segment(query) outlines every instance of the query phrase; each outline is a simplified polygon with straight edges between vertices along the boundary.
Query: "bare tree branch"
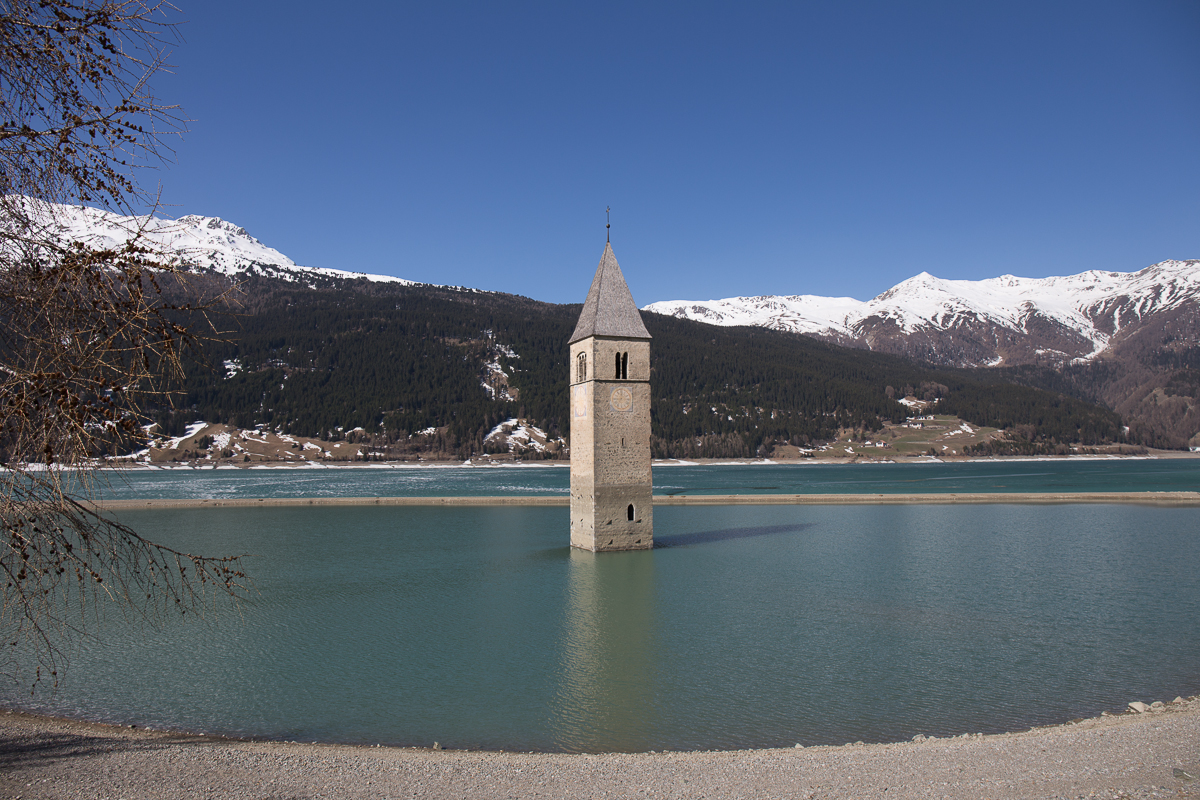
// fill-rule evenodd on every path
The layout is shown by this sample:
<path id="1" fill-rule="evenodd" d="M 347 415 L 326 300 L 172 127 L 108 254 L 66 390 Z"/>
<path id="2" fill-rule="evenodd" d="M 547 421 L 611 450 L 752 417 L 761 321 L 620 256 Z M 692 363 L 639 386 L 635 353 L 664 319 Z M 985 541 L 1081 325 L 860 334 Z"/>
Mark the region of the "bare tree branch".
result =
<path id="1" fill-rule="evenodd" d="M 98 247 L 72 240 L 57 216 L 58 203 L 92 203 L 125 212 L 154 199 L 138 186 L 135 169 L 156 166 L 170 151 L 162 139 L 183 132 L 180 110 L 156 100 L 148 82 L 165 64 L 167 43 L 176 38 L 168 3 L 138 0 L 0 0 L 0 536 L 0 578 L 4 583 L 0 613 L 0 636 L 13 653 L 31 651 L 39 666 L 35 681 L 59 673 L 62 643 L 87 631 L 90 616 L 112 601 L 150 619 L 172 610 L 199 610 L 221 597 L 243 597 L 247 584 L 236 557 L 208 558 L 157 545 L 95 508 L 100 466 L 108 453 L 125 452 L 145 438 L 146 407 L 171 402 L 182 371 L 182 357 L 201 345 L 214 297 L 172 303 L 190 278 L 166 253 L 153 252 L 142 233 L 148 217 L 130 217 L 130 239 L 120 247 Z"/>

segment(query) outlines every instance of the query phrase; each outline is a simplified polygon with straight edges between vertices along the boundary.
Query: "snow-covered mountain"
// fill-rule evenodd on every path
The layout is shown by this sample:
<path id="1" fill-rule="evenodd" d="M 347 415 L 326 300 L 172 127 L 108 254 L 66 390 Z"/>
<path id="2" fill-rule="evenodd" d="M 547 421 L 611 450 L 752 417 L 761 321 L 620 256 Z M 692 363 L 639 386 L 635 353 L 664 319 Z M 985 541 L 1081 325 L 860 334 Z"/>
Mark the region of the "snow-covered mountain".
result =
<path id="1" fill-rule="evenodd" d="M 93 207 L 47 204 L 36 216 L 65 240 L 77 240 L 98 248 L 118 247 L 126 243 L 140 231 L 147 246 L 158 252 L 165 263 L 213 271 L 232 276 L 249 273 L 308 283 L 318 276 L 406 284 L 413 282 L 393 277 L 298 265 L 279 251 L 265 245 L 235 224 L 216 217 L 189 215 L 172 220 L 154 216 L 123 216 Z"/>
<path id="2" fill-rule="evenodd" d="M 846 297 L 827 298 L 808 295 L 744 297 L 710 301 L 666 301 L 649 304 L 644 310 L 726 326 L 747 325 L 797 332 L 847 344 L 909 356 L 936 363 L 959 366 L 1041 363 L 1051 365 L 1094 359 L 1153 320 L 1160 321 L 1183 312 L 1193 314 L 1200 305 L 1200 260 L 1169 260 L 1132 273 L 1090 271 L 1070 276 L 1035 279 L 1007 275 L 979 281 L 943 280 L 924 272 L 865 302 Z"/>
<path id="3" fill-rule="evenodd" d="M 869 348 L 943 365 L 976 366 L 1039 364 L 1056 367 L 1093 360 L 1101 354 L 1145 359 L 1153 351 L 1195 345 L 1200 337 L 1200 260 L 1168 260 L 1133 273 L 1090 271 L 1068 276 L 1033 279 L 1008 275 L 980 281 L 944 280 L 923 272 L 866 302 L 848 297 L 829 298 L 809 295 L 746 297 L 707 301 L 665 301 L 647 305 L 644 310 L 719 325 L 751 325 L 811 335 L 845 345 Z M 172 220 L 159 217 L 129 217 L 90 207 L 47 205 L 39 216 L 61 236 L 102 247 L 121 245 L 139 232 L 164 261 L 234 276 L 252 274 L 315 285 L 331 279 L 364 279 L 406 285 L 414 283 L 394 277 L 303 266 L 248 234 L 245 229 L 219 218 L 189 215 Z"/>

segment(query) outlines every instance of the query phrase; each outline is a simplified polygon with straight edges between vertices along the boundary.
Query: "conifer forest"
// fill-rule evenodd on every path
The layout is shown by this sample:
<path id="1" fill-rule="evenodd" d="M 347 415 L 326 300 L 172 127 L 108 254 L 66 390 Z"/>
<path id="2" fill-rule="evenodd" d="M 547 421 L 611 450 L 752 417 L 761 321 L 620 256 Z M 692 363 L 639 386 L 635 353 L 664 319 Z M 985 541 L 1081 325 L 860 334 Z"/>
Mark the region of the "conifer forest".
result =
<path id="1" fill-rule="evenodd" d="M 484 452 L 486 433 L 508 418 L 523 418 L 554 436 L 569 437 L 567 407 L 567 340 L 582 307 L 544 303 L 517 296 L 452 288 L 331 280 L 310 286 L 252 275 L 237 289 L 235 304 L 213 320 L 212 333 L 201 355 L 191 360 L 175 407 L 159 406 L 155 415 L 162 433 L 176 434 L 194 419 L 332 440 L 350 435 L 398 453 L 422 450 L 451 458 Z M 1075 396 L 1022 384 L 997 371 L 939 369 L 887 355 L 832 345 L 799 335 L 756 328 L 724 328 L 642 312 L 651 335 L 652 447 L 655 457 L 740 457 L 766 455 L 778 444 L 804 445 L 829 439 L 848 429 L 870 432 L 912 414 L 899 400 L 906 396 L 937 402 L 938 413 L 952 414 L 974 424 L 1009 430 L 1010 452 L 1048 452 L 1061 443 L 1106 444 L 1124 440 L 1118 414 Z"/>

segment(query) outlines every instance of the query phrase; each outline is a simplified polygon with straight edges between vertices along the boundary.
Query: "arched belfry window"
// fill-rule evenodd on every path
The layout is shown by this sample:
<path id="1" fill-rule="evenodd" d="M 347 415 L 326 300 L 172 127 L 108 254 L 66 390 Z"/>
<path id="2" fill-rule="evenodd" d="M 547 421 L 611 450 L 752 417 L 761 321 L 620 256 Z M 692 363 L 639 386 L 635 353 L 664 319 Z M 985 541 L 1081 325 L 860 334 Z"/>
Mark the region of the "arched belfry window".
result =
<path id="1" fill-rule="evenodd" d="M 635 512 L 633 504 L 629 504 L 627 508 L 627 521 L 634 521 Z"/>
<path id="2" fill-rule="evenodd" d="M 618 380 L 627 379 L 628 352 L 622 353 L 618 351 L 615 355 L 615 373 L 614 378 Z"/>
<path id="3" fill-rule="evenodd" d="M 579 382 L 587 381 L 587 354 L 582 352 L 578 354 L 577 361 L 577 372 L 576 381 Z"/>

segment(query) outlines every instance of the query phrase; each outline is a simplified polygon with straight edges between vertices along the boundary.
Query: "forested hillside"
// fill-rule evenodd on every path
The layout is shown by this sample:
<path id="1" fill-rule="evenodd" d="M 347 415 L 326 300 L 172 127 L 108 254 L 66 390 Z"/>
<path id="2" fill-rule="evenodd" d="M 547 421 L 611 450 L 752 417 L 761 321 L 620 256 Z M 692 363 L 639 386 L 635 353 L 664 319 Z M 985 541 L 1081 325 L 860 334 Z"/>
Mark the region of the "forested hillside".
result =
<path id="1" fill-rule="evenodd" d="M 192 363 L 179 409 L 158 413 L 163 432 L 174 433 L 195 418 L 304 436 L 365 437 L 383 447 L 464 456 L 483 451 L 485 434 L 511 416 L 529 419 L 553 435 L 567 436 L 567 341 L 581 308 L 577 305 L 557 306 L 510 295 L 425 286 L 401 286 L 337 280 L 315 288 L 253 276 L 241 288 L 239 309 L 223 320 L 224 335 L 205 348 L 205 364 Z M 938 409 L 977 424 L 1011 429 L 1025 447 L 1069 442 L 1106 443 L 1122 438 L 1117 414 L 1052 392 L 1006 382 L 994 373 L 933 370 L 893 356 L 843 348 L 798 335 L 756 328 L 719 328 L 683 319 L 644 313 L 652 337 L 653 448 L 656 456 L 719 457 L 766 454 L 778 443 L 802 444 L 829 439 L 843 429 L 877 430 L 885 420 L 900 421 L 911 412 L 897 400 L 907 395 L 939 400 Z"/>
<path id="2" fill-rule="evenodd" d="M 1023 452 L 1045 452 L 1058 443 L 1100 444 L 1122 440 L 1118 414 L 1076 399 L 999 380 L 987 370 L 935 370 L 892 356 L 830 345 L 802 335 L 755 328 L 720 328 L 671 317 L 647 314 L 643 318 L 654 339 L 651 359 L 655 447 L 657 454 L 684 457 L 767 454 L 774 443 L 806 444 L 831 438 L 841 429 L 879 430 L 883 421 L 902 422 L 912 411 L 896 400 L 906 396 L 938 401 L 937 412 L 956 415 L 976 425 L 1011 429 Z"/>

